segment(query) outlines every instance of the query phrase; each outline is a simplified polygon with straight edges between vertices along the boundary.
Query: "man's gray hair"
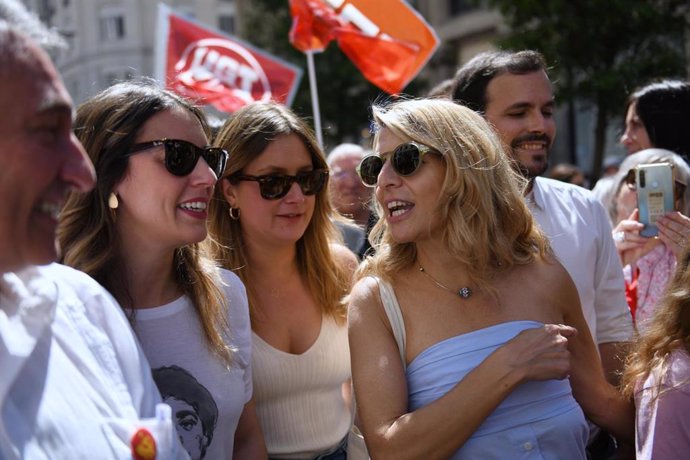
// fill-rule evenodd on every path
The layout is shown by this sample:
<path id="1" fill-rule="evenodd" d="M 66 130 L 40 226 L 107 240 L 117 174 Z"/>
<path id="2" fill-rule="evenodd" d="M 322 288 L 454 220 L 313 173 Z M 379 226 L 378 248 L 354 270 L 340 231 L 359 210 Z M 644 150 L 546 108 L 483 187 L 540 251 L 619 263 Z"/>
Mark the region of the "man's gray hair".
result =
<path id="1" fill-rule="evenodd" d="M 12 28 L 28 36 L 47 51 L 51 52 L 66 48 L 67 46 L 66 42 L 55 29 L 48 28 L 38 17 L 35 13 L 28 11 L 21 1 L 17 0 L 0 0 L 0 22 L 4 21 Z"/>
<path id="2" fill-rule="evenodd" d="M 359 144 L 349 143 L 342 143 L 337 146 L 332 150 L 329 153 L 327 157 L 327 162 L 329 166 L 333 164 L 333 162 L 346 154 L 353 153 L 357 153 L 365 156 L 370 152 Z"/>

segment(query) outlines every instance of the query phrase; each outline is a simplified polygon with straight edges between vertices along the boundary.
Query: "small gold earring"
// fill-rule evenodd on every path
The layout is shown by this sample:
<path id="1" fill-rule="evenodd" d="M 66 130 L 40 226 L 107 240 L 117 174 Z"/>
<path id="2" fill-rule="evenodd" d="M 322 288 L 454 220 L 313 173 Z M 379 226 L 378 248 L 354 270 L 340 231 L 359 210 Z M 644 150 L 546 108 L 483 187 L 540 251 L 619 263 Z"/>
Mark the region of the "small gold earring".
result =
<path id="1" fill-rule="evenodd" d="M 114 192 L 111 192 L 108 198 L 108 205 L 110 209 L 117 209 L 119 205 L 119 202 L 117 197 Z"/>

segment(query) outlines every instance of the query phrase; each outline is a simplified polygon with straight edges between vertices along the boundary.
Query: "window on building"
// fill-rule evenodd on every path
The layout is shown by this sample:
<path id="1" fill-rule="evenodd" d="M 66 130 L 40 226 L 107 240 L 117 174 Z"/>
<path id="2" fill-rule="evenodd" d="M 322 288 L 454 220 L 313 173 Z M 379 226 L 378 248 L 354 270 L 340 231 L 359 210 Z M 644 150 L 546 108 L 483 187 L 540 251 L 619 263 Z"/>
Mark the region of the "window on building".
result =
<path id="1" fill-rule="evenodd" d="M 120 40 L 124 38 L 126 33 L 125 24 L 125 18 L 123 10 L 120 8 L 105 8 L 101 10 L 99 21 L 100 36 L 101 40 L 105 42 L 115 40 Z"/>
<path id="2" fill-rule="evenodd" d="M 234 34 L 235 30 L 235 25 L 234 16 L 230 15 L 220 15 L 218 19 L 218 23 L 219 29 L 230 34 Z"/>
<path id="3" fill-rule="evenodd" d="M 456 16 L 474 8 L 473 3 L 466 0 L 448 0 L 449 8 L 449 12 L 451 16 Z"/>

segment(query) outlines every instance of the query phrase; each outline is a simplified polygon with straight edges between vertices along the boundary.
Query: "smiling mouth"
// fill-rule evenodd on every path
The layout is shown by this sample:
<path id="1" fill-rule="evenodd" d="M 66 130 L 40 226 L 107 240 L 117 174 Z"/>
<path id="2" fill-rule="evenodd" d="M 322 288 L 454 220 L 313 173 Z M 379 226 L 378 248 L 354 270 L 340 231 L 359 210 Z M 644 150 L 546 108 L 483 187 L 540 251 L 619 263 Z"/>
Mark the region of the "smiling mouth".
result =
<path id="1" fill-rule="evenodd" d="M 205 202 L 198 201 L 196 202 L 189 202 L 180 204 L 178 207 L 185 210 L 200 212 L 201 211 L 205 211 L 207 208 L 207 203 Z"/>
<path id="2" fill-rule="evenodd" d="M 515 148 L 522 150 L 529 151 L 536 151 L 534 152 L 546 150 L 547 146 L 545 143 L 539 142 L 525 142 L 527 143 L 523 143 L 517 144 Z"/>
<path id="3" fill-rule="evenodd" d="M 412 203 L 401 201 L 393 201 L 387 204 L 387 208 L 391 217 L 394 217 L 402 215 L 409 211 L 414 205 Z"/>

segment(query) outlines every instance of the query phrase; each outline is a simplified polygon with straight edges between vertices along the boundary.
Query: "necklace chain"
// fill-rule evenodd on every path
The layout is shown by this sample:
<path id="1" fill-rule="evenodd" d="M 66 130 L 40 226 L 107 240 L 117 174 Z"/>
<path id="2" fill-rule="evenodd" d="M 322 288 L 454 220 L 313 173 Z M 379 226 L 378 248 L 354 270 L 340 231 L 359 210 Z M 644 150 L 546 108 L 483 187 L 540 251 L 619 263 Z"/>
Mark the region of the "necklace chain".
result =
<path id="1" fill-rule="evenodd" d="M 419 266 L 419 271 L 428 278 L 435 284 L 439 287 L 443 289 L 459 296 L 465 299 L 469 298 L 472 294 L 472 290 L 466 286 L 461 288 L 457 290 L 452 289 L 444 285 L 431 276 L 422 266 Z"/>

